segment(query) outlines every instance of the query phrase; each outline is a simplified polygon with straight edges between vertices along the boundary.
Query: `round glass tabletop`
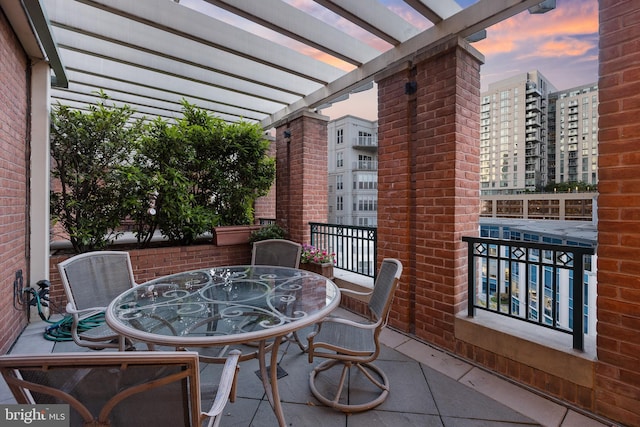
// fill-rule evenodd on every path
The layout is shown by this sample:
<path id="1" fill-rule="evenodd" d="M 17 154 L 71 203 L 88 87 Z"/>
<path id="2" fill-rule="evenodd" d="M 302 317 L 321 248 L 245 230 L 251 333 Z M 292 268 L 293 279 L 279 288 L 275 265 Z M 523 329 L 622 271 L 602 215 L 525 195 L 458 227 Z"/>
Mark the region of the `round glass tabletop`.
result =
<path id="1" fill-rule="evenodd" d="M 159 278 L 139 285 L 125 292 L 112 301 L 107 310 L 106 321 L 112 329 L 130 338 L 161 345 L 192 346 L 211 346 L 236 343 L 245 343 L 284 335 L 319 321 L 336 308 L 340 300 L 340 291 L 332 281 L 320 275 L 303 270 L 281 267 L 256 265 L 219 267 L 185 272 Z"/>

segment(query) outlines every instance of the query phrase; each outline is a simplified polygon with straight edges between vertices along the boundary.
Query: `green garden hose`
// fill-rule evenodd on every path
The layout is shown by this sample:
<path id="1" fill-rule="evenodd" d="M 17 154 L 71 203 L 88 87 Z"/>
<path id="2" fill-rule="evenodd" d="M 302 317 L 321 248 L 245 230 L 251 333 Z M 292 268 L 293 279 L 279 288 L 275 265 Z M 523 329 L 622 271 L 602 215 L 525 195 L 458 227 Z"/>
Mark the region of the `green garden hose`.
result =
<path id="1" fill-rule="evenodd" d="M 50 341 L 60 342 L 65 341 L 72 341 L 72 335 L 71 331 L 73 322 L 73 316 L 67 315 L 60 320 L 45 328 L 44 338 Z M 78 328 L 78 334 L 101 325 L 105 323 L 104 313 L 99 313 L 79 321 Z"/>

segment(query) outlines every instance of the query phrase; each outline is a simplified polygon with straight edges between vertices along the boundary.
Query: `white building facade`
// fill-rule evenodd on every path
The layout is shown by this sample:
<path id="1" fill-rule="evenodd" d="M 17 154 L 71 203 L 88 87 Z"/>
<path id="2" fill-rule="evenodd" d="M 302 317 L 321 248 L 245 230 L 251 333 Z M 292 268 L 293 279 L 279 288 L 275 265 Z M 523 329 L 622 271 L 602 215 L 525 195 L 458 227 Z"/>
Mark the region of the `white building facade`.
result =
<path id="1" fill-rule="evenodd" d="M 352 116 L 345 116 L 328 123 L 328 163 L 329 215 L 328 222 L 334 224 L 365 226 L 377 226 L 377 205 L 378 161 L 377 152 L 378 144 L 377 121 L 371 121 Z"/>

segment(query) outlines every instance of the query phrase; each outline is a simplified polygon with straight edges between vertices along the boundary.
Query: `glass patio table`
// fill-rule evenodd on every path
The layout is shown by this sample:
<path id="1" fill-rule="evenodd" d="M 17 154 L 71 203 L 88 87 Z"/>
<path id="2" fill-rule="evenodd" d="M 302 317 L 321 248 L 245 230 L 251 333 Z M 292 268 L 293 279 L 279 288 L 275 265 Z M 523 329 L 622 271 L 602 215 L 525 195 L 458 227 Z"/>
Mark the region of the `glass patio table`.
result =
<path id="1" fill-rule="evenodd" d="M 177 348 L 204 347 L 228 348 L 235 345 L 250 344 L 258 346 L 255 355 L 259 360 L 262 383 L 280 425 L 285 425 L 277 384 L 278 366 L 277 362 L 279 345 L 284 337 L 321 320 L 337 307 L 340 301 L 340 291 L 332 281 L 320 275 L 299 269 L 261 265 L 245 266 L 216 267 L 185 272 L 154 279 L 126 291 L 113 300 L 106 311 L 106 322 L 114 330 L 127 337 L 153 345 L 173 346 Z M 267 370 L 267 355 L 270 351 L 271 356 Z"/>

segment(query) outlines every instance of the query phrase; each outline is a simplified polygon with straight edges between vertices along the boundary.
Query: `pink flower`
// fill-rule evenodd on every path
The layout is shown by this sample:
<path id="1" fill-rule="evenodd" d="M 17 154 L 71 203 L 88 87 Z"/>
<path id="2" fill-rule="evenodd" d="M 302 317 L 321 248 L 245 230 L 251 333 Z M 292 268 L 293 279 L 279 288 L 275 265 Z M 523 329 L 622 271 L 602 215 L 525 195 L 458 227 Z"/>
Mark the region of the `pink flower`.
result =
<path id="1" fill-rule="evenodd" d="M 335 253 L 331 253 L 325 249 L 318 249 L 311 245 L 303 244 L 303 250 L 301 256 L 301 263 L 308 263 L 310 262 L 323 264 L 324 263 L 331 263 L 335 264 Z"/>

